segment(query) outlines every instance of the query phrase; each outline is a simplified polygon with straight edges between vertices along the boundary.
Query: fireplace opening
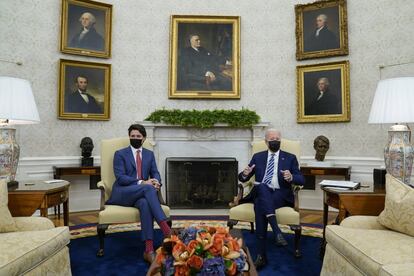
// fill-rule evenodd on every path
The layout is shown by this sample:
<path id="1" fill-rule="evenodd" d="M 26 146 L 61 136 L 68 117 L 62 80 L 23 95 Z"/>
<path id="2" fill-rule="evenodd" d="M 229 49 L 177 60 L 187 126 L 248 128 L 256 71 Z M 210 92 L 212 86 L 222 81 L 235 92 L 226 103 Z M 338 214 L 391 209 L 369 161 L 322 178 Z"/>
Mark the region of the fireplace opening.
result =
<path id="1" fill-rule="evenodd" d="M 174 157 L 170 158 L 166 158 L 166 201 L 170 208 L 191 208 L 195 209 L 216 208 L 228 208 L 228 202 L 232 201 L 237 189 L 238 161 L 234 158 L 185 158 Z"/>

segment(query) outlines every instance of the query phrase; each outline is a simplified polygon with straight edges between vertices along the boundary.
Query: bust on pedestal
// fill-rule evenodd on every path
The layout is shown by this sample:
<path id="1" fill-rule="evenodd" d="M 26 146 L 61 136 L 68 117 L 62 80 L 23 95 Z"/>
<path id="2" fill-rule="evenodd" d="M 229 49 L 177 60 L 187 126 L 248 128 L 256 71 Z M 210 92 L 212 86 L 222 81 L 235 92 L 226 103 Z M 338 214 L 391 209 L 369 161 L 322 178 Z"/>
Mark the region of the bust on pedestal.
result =
<path id="1" fill-rule="evenodd" d="M 314 148 L 316 151 L 315 156 L 315 160 L 317 161 L 309 162 L 307 164 L 308 166 L 319 167 L 329 167 L 333 166 L 333 162 L 329 161 L 324 161 L 325 157 L 326 154 L 329 149 L 329 147 L 330 143 L 328 138 L 322 135 L 318 136 L 314 139 Z"/>
<path id="2" fill-rule="evenodd" d="M 82 167 L 89 166 L 93 166 L 93 157 L 91 157 L 91 154 L 94 147 L 92 139 L 89 137 L 83 137 L 81 141 L 80 147 L 82 150 L 82 154 L 81 165 Z"/>

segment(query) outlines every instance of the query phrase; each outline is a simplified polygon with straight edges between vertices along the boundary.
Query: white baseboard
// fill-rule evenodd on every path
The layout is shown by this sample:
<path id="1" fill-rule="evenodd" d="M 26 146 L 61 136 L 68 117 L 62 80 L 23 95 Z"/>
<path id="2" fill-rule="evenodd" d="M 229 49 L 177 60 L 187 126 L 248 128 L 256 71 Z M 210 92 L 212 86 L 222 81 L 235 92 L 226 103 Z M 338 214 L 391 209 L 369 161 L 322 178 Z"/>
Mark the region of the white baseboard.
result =
<path id="1" fill-rule="evenodd" d="M 61 156 L 57 157 L 30 157 L 21 158 L 18 166 L 17 179 L 32 180 L 37 179 L 44 180 L 53 179 L 53 166 L 72 166 L 80 164 L 81 157 L 73 156 Z M 64 179 L 71 182 L 69 200 L 69 208 L 71 212 L 94 210 L 98 210 L 100 203 L 100 195 L 98 190 L 89 190 L 89 177 L 85 176 L 63 176 Z M 325 160 L 332 162 L 337 165 L 348 166 L 352 166 L 351 171 L 351 180 L 361 182 L 367 185 L 372 185 L 373 181 L 372 173 L 374 168 L 379 168 L 383 166 L 384 162 L 382 158 L 360 157 L 330 157 Z M 300 208 L 315 210 L 323 210 L 322 198 L 323 198 L 322 192 L 317 186 L 315 190 L 304 190 L 300 192 Z M 301 156 L 301 163 L 313 161 L 313 156 Z M 94 156 L 94 166 L 100 166 L 100 156 Z M 337 177 L 327 177 L 324 179 L 342 179 Z M 316 184 L 323 179 L 316 177 Z"/>

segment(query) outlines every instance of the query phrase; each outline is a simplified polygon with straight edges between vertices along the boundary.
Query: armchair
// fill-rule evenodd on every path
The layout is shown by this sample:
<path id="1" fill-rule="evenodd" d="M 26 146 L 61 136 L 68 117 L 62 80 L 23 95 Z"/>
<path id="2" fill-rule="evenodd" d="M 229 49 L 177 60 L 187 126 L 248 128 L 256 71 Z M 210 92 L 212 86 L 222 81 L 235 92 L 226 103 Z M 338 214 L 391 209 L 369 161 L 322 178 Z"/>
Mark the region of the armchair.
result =
<path id="1" fill-rule="evenodd" d="M 276 218 L 279 224 L 287 224 L 295 234 L 295 257 L 301 257 L 300 248 L 300 240 L 302 228 L 300 224 L 298 193 L 302 186 L 292 185 L 293 191 L 295 195 L 295 201 L 294 208 L 288 207 L 283 207 L 275 210 Z M 244 203 L 231 208 L 229 209 L 229 219 L 227 224 L 230 229 L 240 221 L 250 222 L 252 234 L 254 231 L 254 224 L 255 220 L 254 207 L 253 203 Z M 299 160 L 300 154 L 300 143 L 297 141 L 282 139 L 281 144 L 281 150 L 294 154 Z M 252 154 L 268 149 L 265 143 L 266 142 L 262 141 L 260 142 L 256 142 L 252 144 Z M 246 187 L 253 187 L 254 179 L 252 180 L 244 184 L 238 184 L 239 190 L 239 194 L 246 196 L 244 189 Z"/>
<path id="2" fill-rule="evenodd" d="M 70 241 L 70 236 L 68 227 L 55 227 L 50 219 L 42 217 L 12 217 L 8 208 L 8 199 L 7 184 L 5 180 L 0 180 L 0 275 L 71 275 L 70 261 L 68 245 Z"/>
<path id="3" fill-rule="evenodd" d="M 104 244 L 105 232 L 111 224 L 138 222 L 140 221 L 140 217 L 139 210 L 134 207 L 127 207 L 116 205 L 105 205 L 105 202 L 110 198 L 112 190 L 112 186 L 115 180 L 115 176 L 113 170 L 113 160 L 115 152 L 120 149 L 126 147 L 130 144 L 128 137 L 124 138 L 117 138 L 105 140 L 102 140 L 101 149 L 101 180 L 97 185 L 101 192 L 101 206 L 99 214 L 97 230 L 99 241 L 99 249 L 96 256 L 100 257 L 104 255 Z M 157 193 L 163 210 L 168 219 L 170 211 L 169 207 L 165 205 L 160 192 Z M 143 146 L 148 149 L 152 149 L 152 145 L 146 140 Z"/>

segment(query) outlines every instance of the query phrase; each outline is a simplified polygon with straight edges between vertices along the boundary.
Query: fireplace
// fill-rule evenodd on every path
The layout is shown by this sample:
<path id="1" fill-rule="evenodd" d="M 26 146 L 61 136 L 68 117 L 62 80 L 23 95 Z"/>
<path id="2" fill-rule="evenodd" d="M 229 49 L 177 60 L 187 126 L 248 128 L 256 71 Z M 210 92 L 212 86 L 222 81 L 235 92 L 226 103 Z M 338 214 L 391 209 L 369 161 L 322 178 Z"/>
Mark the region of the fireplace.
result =
<path id="1" fill-rule="evenodd" d="M 238 161 L 234 158 L 209 158 L 177 157 L 166 158 L 165 174 L 166 176 L 166 200 L 168 205 L 172 208 L 192 208 L 196 209 L 217 208 L 226 208 L 237 192 Z"/>

